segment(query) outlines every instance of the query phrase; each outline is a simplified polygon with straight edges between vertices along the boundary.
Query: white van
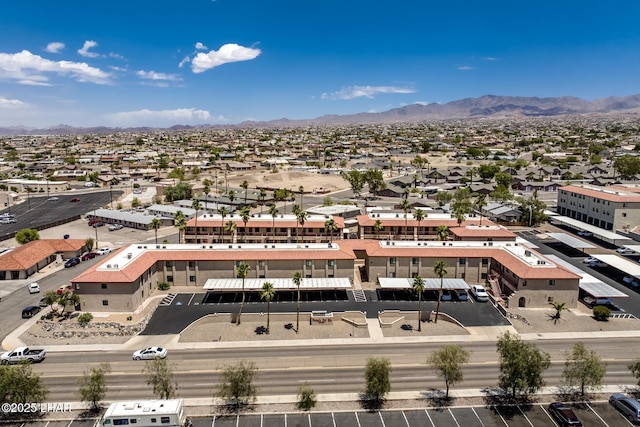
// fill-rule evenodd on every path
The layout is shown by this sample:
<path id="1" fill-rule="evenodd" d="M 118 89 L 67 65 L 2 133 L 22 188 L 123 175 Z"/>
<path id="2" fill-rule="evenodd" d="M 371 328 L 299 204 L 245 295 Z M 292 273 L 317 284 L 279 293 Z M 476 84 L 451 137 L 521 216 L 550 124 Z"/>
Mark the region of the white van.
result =
<path id="1" fill-rule="evenodd" d="M 149 400 L 118 402 L 112 403 L 101 418 L 97 421 L 94 427 L 102 427 L 125 426 L 132 425 L 136 427 L 185 427 L 187 420 L 182 399 L 174 399 L 170 400 Z"/>

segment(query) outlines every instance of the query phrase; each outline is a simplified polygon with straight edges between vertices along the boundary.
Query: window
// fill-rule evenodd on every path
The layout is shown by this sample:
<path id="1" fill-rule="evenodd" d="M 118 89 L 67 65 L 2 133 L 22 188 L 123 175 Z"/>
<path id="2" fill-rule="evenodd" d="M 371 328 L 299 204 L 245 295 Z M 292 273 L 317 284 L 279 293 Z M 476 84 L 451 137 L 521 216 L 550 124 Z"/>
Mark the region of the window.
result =
<path id="1" fill-rule="evenodd" d="M 195 268 L 195 261 L 189 261 L 188 263 L 188 267 L 191 268 Z"/>
<path id="2" fill-rule="evenodd" d="M 487 264 L 488 266 L 488 260 L 487 258 L 483 258 L 482 261 L 482 265 L 486 266 Z"/>
<path id="3" fill-rule="evenodd" d="M 335 260 L 328 260 L 328 266 L 330 267 L 334 267 L 335 265 Z"/>
<path id="4" fill-rule="evenodd" d="M 481 279 L 486 280 L 487 278 L 487 273 L 481 273 Z"/>
<path id="5" fill-rule="evenodd" d="M 466 263 L 466 258 L 460 258 L 459 260 L 459 264 L 461 265 L 465 265 Z"/>
<path id="6" fill-rule="evenodd" d="M 554 286 L 555 284 L 555 280 L 551 279 L 550 281 L 549 279 L 549 284 L 550 286 Z"/>
<path id="7" fill-rule="evenodd" d="M 627 217 L 627 213 L 622 213 L 622 217 Z"/>
<path id="8" fill-rule="evenodd" d="M 307 260 L 305 261 L 305 265 L 307 268 L 311 268 L 313 264 L 313 261 L 311 260 Z"/>
<path id="9" fill-rule="evenodd" d="M 129 420 L 127 419 L 114 419 L 113 422 L 114 425 L 127 425 L 129 424 Z"/>
<path id="10" fill-rule="evenodd" d="M 194 275 L 190 275 L 189 277 L 189 281 L 193 283 L 197 282 L 196 281 L 196 276 Z"/>
<path id="11" fill-rule="evenodd" d="M 101 289 L 107 289 L 107 285 L 106 283 L 102 283 L 101 285 Z"/>
<path id="12" fill-rule="evenodd" d="M 391 257 L 390 259 L 389 257 L 389 264 L 392 265 L 396 265 L 396 259 L 395 257 Z"/>
<path id="13" fill-rule="evenodd" d="M 102 303 L 103 306 L 108 306 L 109 304 L 108 300 L 103 300 Z"/>
<path id="14" fill-rule="evenodd" d="M 414 266 L 419 264 L 419 258 L 413 257 L 412 260 L 412 265 L 414 265 Z"/>
<path id="15" fill-rule="evenodd" d="M 265 262 L 266 261 L 262 260 L 258 262 L 259 267 L 264 268 L 265 266 Z"/>
<path id="16" fill-rule="evenodd" d="M 151 422 L 154 423 L 158 422 L 157 421 L 157 419 L 155 418 L 151 418 Z"/>
<path id="17" fill-rule="evenodd" d="M 553 296 L 549 296 L 548 299 L 548 303 L 552 303 L 554 302 L 554 298 Z"/>
<path id="18" fill-rule="evenodd" d="M 172 268 L 173 266 L 173 262 L 171 261 L 166 261 L 165 263 L 165 267 L 168 268 Z"/>
<path id="19" fill-rule="evenodd" d="M 173 282 L 173 277 L 172 275 L 168 275 L 167 278 L 167 282 Z"/>
<path id="20" fill-rule="evenodd" d="M 130 423 L 132 424 L 136 424 L 137 423 L 137 419 L 130 419 Z"/>
<path id="21" fill-rule="evenodd" d="M 170 422 L 170 417 L 163 417 L 165 416 L 161 417 L 161 423 L 164 424 L 169 424 Z"/>
<path id="22" fill-rule="evenodd" d="M 242 263 L 242 261 L 236 261 L 235 263 L 236 267 L 239 267 Z"/>

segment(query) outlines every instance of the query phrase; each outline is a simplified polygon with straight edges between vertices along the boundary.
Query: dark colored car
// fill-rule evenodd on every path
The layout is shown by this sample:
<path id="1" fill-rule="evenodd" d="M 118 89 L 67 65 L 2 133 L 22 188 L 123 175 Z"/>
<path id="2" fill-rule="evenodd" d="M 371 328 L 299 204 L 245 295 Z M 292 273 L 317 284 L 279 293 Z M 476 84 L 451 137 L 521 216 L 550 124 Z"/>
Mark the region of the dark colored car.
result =
<path id="1" fill-rule="evenodd" d="M 554 402 L 549 405 L 548 411 L 561 427 L 583 427 L 583 425 L 580 421 L 575 414 L 572 409 L 562 403 L 558 402 Z"/>
<path id="2" fill-rule="evenodd" d="M 78 198 L 73 198 L 68 201 L 70 202 L 78 202 L 81 200 Z"/>
<path id="3" fill-rule="evenodd" d="M 82 261 L 86 261 L 90 259 L 92 259 L 98 256 L 98 254 L 94 252 L 88 252 L 84 254 L 83 254 L 81 258 Z"/>
<path id="4" fill-rule="evenodd" d="M 79 264 L 80 262 L 80 258 L 76 257 L 72 258 L 71 258 L 65 262 L 64 267 L 66 268 L 70 268 L 75 266 Z"/>
<path id="5" fill-rule="evenodd" d="M 95 228 L 104 226 L 106 224 L 103 222 L 97 221 L 92 224 L 92 228 L 93 227 Z"/>
<path id="6" fill-rule="evenodd" d="M 41 308 L 38 306 L 28 306 L 23 309 L 22 314 L 22 318 L 30 318 L 40 312 Z"/>

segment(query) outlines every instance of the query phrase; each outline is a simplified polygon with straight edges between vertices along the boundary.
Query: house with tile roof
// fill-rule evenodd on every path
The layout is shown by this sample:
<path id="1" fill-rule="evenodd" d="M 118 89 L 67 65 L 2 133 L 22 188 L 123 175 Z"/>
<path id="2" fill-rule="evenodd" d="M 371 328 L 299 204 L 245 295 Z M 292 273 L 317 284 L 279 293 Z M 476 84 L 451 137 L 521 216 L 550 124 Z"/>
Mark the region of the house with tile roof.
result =
<path id="1" fill-rule="evenodd" d="M 59 256 L 63 259 L 67 259 L 78 256 L 87 249 L 85 240 L 77 239 L 44 239 L 42 240 L 36 240 L 0 254 L 0 281 L 5 280 L 13 280 L 26 279 L 33 274 L 52 263 L 56 262 Z"/>

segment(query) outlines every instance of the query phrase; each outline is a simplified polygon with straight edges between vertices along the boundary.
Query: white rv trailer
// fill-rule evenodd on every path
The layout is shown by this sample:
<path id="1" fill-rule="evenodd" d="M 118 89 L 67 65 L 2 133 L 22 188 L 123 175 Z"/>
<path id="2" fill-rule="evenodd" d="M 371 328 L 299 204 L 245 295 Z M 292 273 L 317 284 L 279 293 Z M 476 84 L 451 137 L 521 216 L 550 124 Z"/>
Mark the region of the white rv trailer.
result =
<path id="1" fill-rule="evenodd" d="M 152 400 L 130 401 L 116 402 L 111 404 L 101 419 L 97 421 L 95 427 L 133 426 L 134 427 L 185 427 L 187 420 L 184 411 L 183 399 L 174 399 L 172 400 Z"/>

